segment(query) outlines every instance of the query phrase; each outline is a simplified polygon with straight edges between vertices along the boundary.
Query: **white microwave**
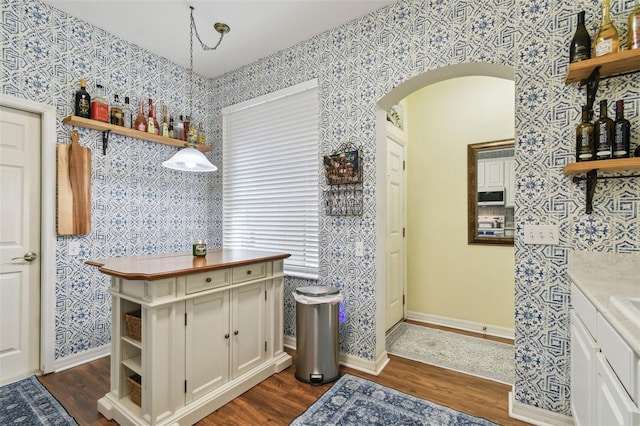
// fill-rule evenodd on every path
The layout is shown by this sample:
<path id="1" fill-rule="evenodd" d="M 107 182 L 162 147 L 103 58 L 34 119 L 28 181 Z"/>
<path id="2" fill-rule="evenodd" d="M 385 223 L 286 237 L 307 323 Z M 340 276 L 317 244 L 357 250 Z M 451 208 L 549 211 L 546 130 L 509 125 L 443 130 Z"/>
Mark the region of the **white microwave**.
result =
<path id="1" fill-rule="evenodd" d="M 501 206 L 505 205 L 505 187 L 486 187 L 484 188 L 478 188 L 477 203 L 480 206 Z"/>

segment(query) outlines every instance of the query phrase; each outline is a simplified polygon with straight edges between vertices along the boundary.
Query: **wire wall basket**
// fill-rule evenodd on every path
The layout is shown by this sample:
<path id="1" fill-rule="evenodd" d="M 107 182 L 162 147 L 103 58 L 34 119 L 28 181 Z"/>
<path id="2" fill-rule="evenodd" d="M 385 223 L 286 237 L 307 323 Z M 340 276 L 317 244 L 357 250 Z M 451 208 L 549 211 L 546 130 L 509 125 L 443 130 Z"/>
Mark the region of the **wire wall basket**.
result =
<path id="1" fill-rule="evenodd" d="M 348 188 L 337 188 L 324 191 L 324 202 L 327 216 L 358 216 L 362 215 L 363 205 L 363 194 L 362 189 Z"/>

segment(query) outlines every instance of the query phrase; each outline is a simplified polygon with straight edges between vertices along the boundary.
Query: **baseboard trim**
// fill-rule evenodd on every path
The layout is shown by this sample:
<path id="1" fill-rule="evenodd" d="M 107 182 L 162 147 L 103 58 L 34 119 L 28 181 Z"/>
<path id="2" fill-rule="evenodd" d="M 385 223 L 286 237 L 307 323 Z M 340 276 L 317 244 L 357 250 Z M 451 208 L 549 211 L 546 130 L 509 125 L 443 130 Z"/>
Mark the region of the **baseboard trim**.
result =
<path id="1" fill-rule="evenodd" d="M 539 426 L 570 426 L 574 425 L 573 418 L 570 416 L 554 412 L 537 407 L 536 407 L 514 400 L 514 394 L 512 390 L 509 394 L 509 417 Z"/>
<path id="2" fill-rule="evenodd" d="M 376 360 L 372 361 L 344 353 L 339 353 L 339 361 L 340 365 L 373 375 L 378 376 L 389 362 L 388 354 L 385 350 L 378 356 Z M 296 350 L 296 341 L 295 337 L 288 336 L 284 336 L 283 345 L 289 349 Z"/>
<path id="3" fill-rule="evenodd" d="M 86 351 L 55 360 L 54 367 L 54 372 L 59 372 L 85 363 L 111 355 L 111 345 L 107 344 L 97 348 L 90 349 Z"/>
<path id="4" fill-rule="evenodd" d="M 415 321 L 433 324 L 472 332 L 508 339 L 514 339 L 514 330 L 508 328 L 484 324 L 472 321 L 458 319 L 423 313 L 412 311 L 407 311 L 407 319 Z"/>

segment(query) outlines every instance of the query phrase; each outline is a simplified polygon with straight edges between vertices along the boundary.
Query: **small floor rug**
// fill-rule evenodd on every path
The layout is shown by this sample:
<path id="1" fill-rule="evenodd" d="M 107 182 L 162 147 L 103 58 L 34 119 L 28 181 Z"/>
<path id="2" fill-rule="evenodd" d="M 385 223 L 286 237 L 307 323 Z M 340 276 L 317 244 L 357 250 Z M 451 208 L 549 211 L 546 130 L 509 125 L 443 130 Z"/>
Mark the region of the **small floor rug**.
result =
<path id="1" fill-rule="evenodd" d="M 47 425 L 55 425 L 66 426 L 71 425 L 78 426 L 75 421 L 37 379 L 34 375 L 25 379 L 0 387 L 0 425 L 6 426 L 11 425 L 22 425 L 26 426 Z"/>
<path id="2" fill-rule="evenodd" d="M 292 426 L 322 426 L 339 425 L 344 426 L 385 425 L 408 425 L 469 426 L 473 425 L 490 426 L 495 424 L 484 419 L 468 415 L 454 410 L 398 391 L 355 376 L 345 374 L 324 394 L 300 416 L 291 423 Z"/>
<path id="3" fill-rule="evenodd" d="M 514 363 L 514 349 L 512 345 L 416 325 L 402 322 L 389 333 L 386 340 L 386 348 L 388 353 L 483 378 L 511 385 L 514 383 L 515 370 Z"/>

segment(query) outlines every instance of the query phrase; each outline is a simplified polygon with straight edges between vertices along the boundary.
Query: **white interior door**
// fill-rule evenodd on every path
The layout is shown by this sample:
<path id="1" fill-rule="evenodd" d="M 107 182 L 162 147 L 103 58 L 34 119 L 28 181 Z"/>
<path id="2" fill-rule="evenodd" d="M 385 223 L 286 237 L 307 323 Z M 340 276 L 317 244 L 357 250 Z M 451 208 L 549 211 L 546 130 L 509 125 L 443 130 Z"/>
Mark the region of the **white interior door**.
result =
<path id="1" fill-rule="evenodd" d="M 0 384 L 11 382 L 39 371 L 40 341 L 40 197 L 41 119 L 40 115 L 2 106 L 0 110 L 0 181 L 2 185 L 0 211 Z"/>
<path id="2" fill-rule="evenodd" d="M 404 318 L 405 259 L 404 236 L 404 207 L 405 203 L 404 172 L 404 146 L 391 138 L 387 138 L 387 251 L 386 310 L 386 319 L 385 324 L 387 330 Z"/>

